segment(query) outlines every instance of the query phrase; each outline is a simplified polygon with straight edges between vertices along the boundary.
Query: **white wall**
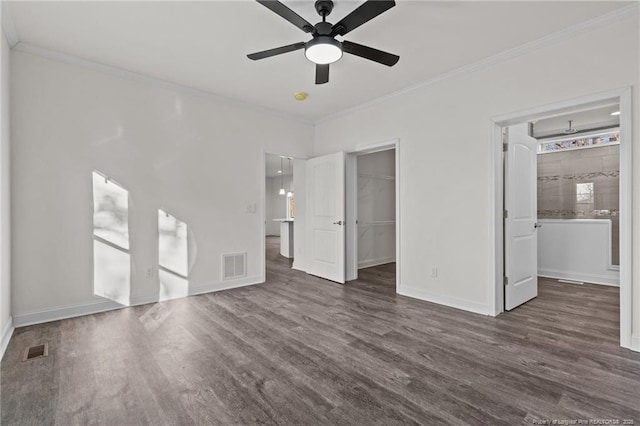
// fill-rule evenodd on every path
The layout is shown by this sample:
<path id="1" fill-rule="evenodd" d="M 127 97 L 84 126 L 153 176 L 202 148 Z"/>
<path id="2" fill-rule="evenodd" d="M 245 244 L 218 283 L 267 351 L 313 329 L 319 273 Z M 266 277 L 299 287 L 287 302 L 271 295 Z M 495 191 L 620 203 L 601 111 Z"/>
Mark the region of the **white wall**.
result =
<path id="1" fill-rule="evenodd" d="M 494 252 L 492 182 L 491 118 L 502 114 L 627 86 L 633 86 L 633 168 L 640 171 L 640 108 L 638 86 L 640 82 L 638 16 L 633 15 L 618 22 L 538 48 L 511 59 L 444 79 L 335 117 L 316 126 L 315 135 L 315 155 L 352 150 L 371 143 L 399 139 L 400 209 L 401 292 L 425 299 L 487 314 L 493 314 L 493 278 Z M 640 250 L 640 173 L 634 173 L 633 248 L 636 255 Z M 640 263 L 633 264 L 633 334 L 640 337 Z M 430 271 L 436 265 L 439 276 L 431 278 Z M 594 62 L 611 65 L 593 66 Z"/>
<path id="2" fill-rule="evenodd" d="M 610 219 L 539 219 L 538 223 L 543 226 L 537 230 L 538 254 L 538 275 L 551 278 L 570 280 L 596 284 L 619 286 L 620 277 L 619 270 L 614 269 L 612 265 L 611 247 L 612 223 Z"/>
<path id="3" fill-rule="evenodd" d="M 274 222 L 273 219 L 286 218 L 287 208 L 287 199 L 286 195 L 280 195 L 279 191 L 281 187 L 281 182 L 280 177 L 268 177 L 266 180 L 265 207 L 266 215 L 265 231 L 267 236 L 280 236 L 280 222 Z M 285 191 L 293 187 L 293 181 L 292 176 L 284 176 L 282 180 L 284 184 Z"/>
<path id="4" fill-rule="evenodd" d="M 213 101 L 209 98 L 175 91 L 149 83 L 129 80 L 15 51 L 12 57 L 13 146 L 12 155 L 13 224 L 13 308 L 16 325 L 113 307 L 92 294 L 92 169 L 104 172 L 126 188 L 130 195 L 129 214 L 132 266 L 132 304 L 158 299 L 158 277 L 146 278 L 145 270 L 157 266 L 157 209 L 162 208 L 186 222 L 190 230 L 190 292 L 210 291 L 230 285 L 260 282 L 263 278 L 262 223 L 265 213 L 259 202 L 266 178 L 261 174 L 264 152 L 281 152 L 306 157 L 312 152 L 312 126 L 255 111 Z M 247 279 L 234 283 L 221 282 L 221 254 L 247 252 Z"/>
<path id="5" fill-rule="evenodd" d="M 10 88 L 9 80 L 10 70 L 10 49 L 4 34 L 1 30 L 1 46 L 0 44 L 1 64 L 0 75 L 1 79 L 0 94 L 0 114 L 1 118 L 0 125 L 0 359 L 9 341 L 13 328 L 11 312 L 11 276 L 10 269 L 11 249 L 10 242 L 11 238 L 10 215 L 10 118 L 9 110 Z"/>
<path id="6" fill-rule="evenodd" d="M 363 268 L 387 263 L 395 261 L 395 216 L 396 212 L 395 193 L 395 150 L 386 150 L 357 156 L 357 178 L 358 192 L 357 197 L 358 243 L 358 267 Z"/>

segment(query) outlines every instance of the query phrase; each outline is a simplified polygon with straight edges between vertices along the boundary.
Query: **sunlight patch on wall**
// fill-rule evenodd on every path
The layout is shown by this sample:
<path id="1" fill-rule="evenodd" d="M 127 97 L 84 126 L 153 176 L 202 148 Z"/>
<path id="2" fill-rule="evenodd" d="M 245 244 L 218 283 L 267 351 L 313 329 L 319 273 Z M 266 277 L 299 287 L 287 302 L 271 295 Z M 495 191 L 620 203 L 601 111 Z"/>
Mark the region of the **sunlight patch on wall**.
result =
<path id="1" fill-rule="evenodd" d="M 129 305 L 130 293 L 130 269 L 128 207 L 128 191 L 123 188 L 99 172 L 93 171 L 93 201 L 94 211 L 93 218 L 94 228 L 93 232 L 94 246 L 94 294 L 110 299 L 124 305 Z"/>
<path id="2" fill-rule="evenodd" d="M 159 238 L 158 242 L 159 278 L 160 292 L 159 296 L 160 300 L 164 300 L 188 296 L 188 229 L 187 224 L 163 210 L 158 210 L 158 224 Z"/>

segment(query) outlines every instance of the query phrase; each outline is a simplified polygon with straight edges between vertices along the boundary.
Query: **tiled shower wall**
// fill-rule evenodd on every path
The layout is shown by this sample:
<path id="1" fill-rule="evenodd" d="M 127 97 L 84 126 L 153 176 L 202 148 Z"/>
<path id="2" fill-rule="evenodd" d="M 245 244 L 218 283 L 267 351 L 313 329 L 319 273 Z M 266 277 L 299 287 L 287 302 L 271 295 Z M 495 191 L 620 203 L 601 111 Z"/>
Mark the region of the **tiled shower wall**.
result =
<path id="1" fill-rule="evenodd" d="M 619 145 L 540 154 L 537 158 L 538 218 L 573 219 L 612 219 L 612 264 L 619 265 Z M 578 202 L 576 188 L 577 183 L 593 183 L 593 196 L 591 202 Z"/>

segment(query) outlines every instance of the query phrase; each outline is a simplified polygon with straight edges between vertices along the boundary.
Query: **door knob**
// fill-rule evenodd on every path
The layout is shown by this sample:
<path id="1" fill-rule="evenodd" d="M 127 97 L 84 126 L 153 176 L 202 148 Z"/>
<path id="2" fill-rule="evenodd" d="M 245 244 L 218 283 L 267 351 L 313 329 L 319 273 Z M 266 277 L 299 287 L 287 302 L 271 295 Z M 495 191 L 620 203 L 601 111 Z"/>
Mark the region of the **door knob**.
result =
<path id="1" fill-rule="evenodd" d="M 342 225 L 342 221 L 340 220 L 340 221 L 334 222 L 332 223 L 338 225 Z"/>

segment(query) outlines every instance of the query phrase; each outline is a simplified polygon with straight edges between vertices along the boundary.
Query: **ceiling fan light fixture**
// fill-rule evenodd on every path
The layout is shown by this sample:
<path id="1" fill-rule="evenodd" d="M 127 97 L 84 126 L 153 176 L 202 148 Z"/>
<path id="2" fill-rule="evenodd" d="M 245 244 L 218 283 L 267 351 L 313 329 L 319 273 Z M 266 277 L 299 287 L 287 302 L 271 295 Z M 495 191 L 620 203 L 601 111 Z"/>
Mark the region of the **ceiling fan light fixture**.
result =
<path id="1" fill-rule="evenodd" d="M 305 55 L 311 62 L 322 65 L 332 63 L 337 61 L 342 57 L 343 53 L 341 43 L 333 38 L 328 36 L 318 36 L 308 42 L 305 47 Z"/>

